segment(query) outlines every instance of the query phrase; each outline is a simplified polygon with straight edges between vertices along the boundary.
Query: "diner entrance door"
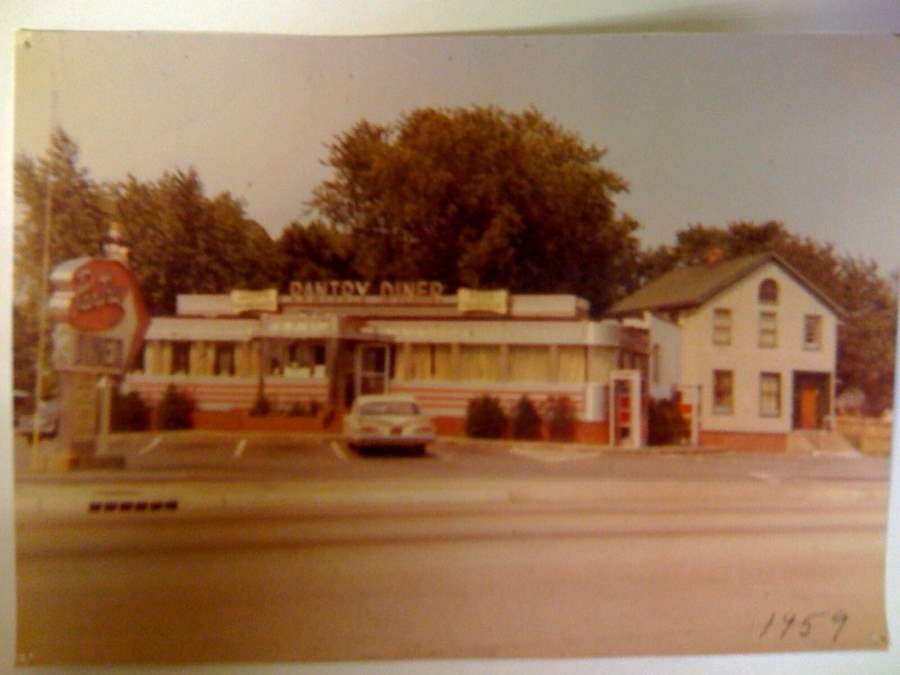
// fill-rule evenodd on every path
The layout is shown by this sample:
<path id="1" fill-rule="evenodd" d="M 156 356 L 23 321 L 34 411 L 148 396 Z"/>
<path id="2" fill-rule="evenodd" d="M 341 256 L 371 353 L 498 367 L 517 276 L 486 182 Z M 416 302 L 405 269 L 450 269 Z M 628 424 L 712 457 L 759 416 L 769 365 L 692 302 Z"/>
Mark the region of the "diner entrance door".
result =
<path id="1" fill-rule="evenodd" d="M 357 345 L 354 368 L 355 378 L 355 395 L 379 394 L 386 393 L 389 387 L 390 369 L 390 352 L 388 344 L 362 344 Z"/>

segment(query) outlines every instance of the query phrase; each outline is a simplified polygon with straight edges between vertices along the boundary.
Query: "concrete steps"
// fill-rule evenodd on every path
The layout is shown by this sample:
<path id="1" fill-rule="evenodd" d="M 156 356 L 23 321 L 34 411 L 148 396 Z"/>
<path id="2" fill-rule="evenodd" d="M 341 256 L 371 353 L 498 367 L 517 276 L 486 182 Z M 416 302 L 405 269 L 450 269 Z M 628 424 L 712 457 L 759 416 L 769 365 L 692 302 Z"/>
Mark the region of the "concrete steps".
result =
<path id="1" fill-rule="evenodd" d="M 857 453 L 857 449 L 839 432 L 823 429 L 795 430 L 788 435 L 787 452 L 801 454 L 820 453 L 824 452 L 833 453 Z"/>

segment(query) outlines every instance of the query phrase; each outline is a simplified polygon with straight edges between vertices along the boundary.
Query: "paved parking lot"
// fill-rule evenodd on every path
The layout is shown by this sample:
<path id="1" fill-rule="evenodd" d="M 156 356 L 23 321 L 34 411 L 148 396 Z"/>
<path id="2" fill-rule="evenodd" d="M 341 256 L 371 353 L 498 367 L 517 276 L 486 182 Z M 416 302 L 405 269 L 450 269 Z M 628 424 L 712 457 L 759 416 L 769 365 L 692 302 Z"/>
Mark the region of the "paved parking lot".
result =
<path id="1" fill-rule="evenodd" d="M 219 480 L 281 478 L 472 477 L 533 477 L 643 479 L 747 478 L 766 482 L 796 479 L 887 480 L 890 458 L 847 453 L 824 453 L 816 455 L 796 455 L 694 450 L 687 448 L 650 448 L 637 451 L 579 444 L 559 444 L 508 440 L 494 441 L 442 437 L 430 445 L 424 458 L 387 453 L 364 457 L 348 448 L 338 435 L 267 432 L 233 432 L 183 431 L 116 434 L 110 438 L 109 453 L 125 457 L 125 470 L 76 471 L 65 474 L 30 473 L 30 447 L 21 439 L 16 440 L 16 475 L 19 480 L 98 478 L 202 479 Z M 51 450 L 54 441 L 44 441 L 40 451 Z"/>

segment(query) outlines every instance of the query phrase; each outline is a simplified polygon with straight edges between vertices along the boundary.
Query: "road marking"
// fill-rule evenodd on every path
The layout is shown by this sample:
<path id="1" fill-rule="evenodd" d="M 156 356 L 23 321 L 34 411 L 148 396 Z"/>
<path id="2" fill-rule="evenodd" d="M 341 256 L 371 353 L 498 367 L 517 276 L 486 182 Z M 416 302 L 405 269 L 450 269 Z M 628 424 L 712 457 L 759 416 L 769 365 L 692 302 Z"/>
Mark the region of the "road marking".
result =
<path id="1" fill-rule="evenodd" d="M 433 448 L 427 449 L 427 453 L 436 457 L 442 461 L 450 461 L 457 456 L 453 453 L 444 450 L 437 450 Z"/>
<path id="2" fill-rule="evenodd" d="M 344 449 L 341 444 L 333 440 L 330 444 L 332 450 L 338 458 L 344 461 L 349 461 L 349 457 Z"/>
<path id="3" fill-rule="evenodd" d="M 513 447 L 509 452 L 513 454 L 537 461 L 548 463 L 555 463 L 592 458 L 600 456 L 602 451 L 581 452 L 548 450 L 544 450 Z"/>
<path id="4" fill-rule="evenodd" d="M 138 454 L 140 455 L 144 455 L 152 451 L 156 447 L 158 446 L 162 439 L 161 436 L 157 436 L 148 444 L 141 449 Z"/>
<path id="5" fill-rule="evenodd" d="M 759 471 L 755 471 L 748 474 L 753 478 L 769 483 L 780 483 L 781 481 L 779 478 L 772 474 L 765 472 Z"/>
<path id="6" fill-rule="evenodd" d="M 233 457 L 237 459 L 241 457 L 243 454 L 247 443 L 247 439 L 241 439 L 237 444 L 234 451 Z"/>

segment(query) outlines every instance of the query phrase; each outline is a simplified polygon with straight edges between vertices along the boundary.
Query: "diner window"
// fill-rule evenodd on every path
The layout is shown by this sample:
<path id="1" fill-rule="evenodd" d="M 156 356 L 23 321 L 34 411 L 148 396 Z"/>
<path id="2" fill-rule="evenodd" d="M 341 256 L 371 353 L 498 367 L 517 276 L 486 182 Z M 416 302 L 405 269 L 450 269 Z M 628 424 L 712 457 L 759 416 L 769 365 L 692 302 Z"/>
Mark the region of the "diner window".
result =
<path id="1" fill-rule="evenodd" d="M 174 374 L 188 374 L 190 371 L 190 361 L 191 343 L 188 341 L 176 341 L 172 343 L 172 365 L 171 372 Z"/>
<path id="2" fill-rule="evenodd" d="M 730 309 L 716 308 L 713 314 L 713 344 L 718 345 L 731 345 L 732 336 L 732 314 Z"/>
<path id="3" fill-rule="evenodd" d="M 760 283 L 758 294 L 759 302 L 765 304 L 777 304 L 779 291 L 778 285 L 776 281 L 772 279 L 766 279 Z"/>
<path id="4" fill-rule="evenodd" d="M 805 315 L 804 320 L 804 349 L 809 350 L 820 350 L 822 339 L 822 317 L 819 315 Z"/>
<path id="5" fill-rule="evenodd" d="M 764 311 L 759 314 L 759 347 L 764 348 L 773 348 L 777 347 L 777 313 Z"/>
<path id="6" fill-rule="evenodd" d="M 214 374 L 219 375 L 234 375 L 234 345 L 231 343 L 217 343 L 215 347 L 215 351 Z"/>
<path id="7" fill-rule="evenodd" d="M 777 373 L 760 373 L 760 415 L 763 417 L 779 417 L 781 414 L 781 376 Z"/>
<path id="8" fill-rule="evenodd" d="M 733 392 L 734 388 L 733 371 L 729 370 L 714 370 L 713 405 L 713 410 L 714 414 L 727 415 L 733 414 Z"/>

